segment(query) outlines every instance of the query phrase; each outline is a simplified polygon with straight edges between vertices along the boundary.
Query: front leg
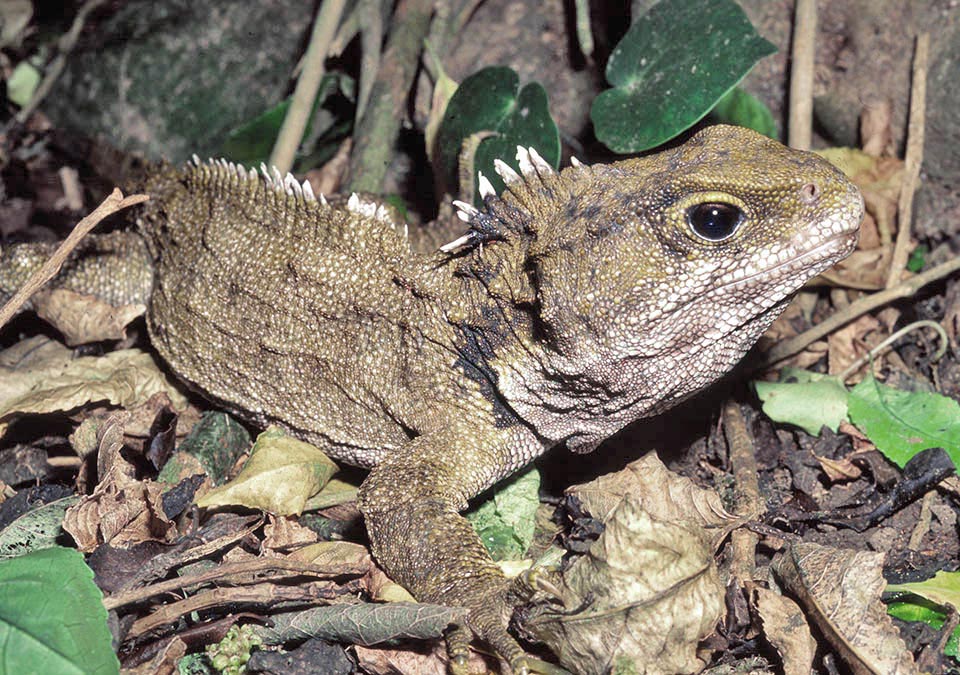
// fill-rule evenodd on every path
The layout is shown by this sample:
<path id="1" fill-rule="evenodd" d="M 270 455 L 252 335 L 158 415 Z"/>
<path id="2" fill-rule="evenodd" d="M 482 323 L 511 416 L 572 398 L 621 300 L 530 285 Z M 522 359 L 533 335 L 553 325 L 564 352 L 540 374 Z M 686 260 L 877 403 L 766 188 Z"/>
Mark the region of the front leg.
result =
<path id="1" fill-rule="evenodd" d="M 492 647 L 517 672 L 527 672 L 526 654 L 506 630 L 513 607 L 508 594 L 508 581 L 490 557 L 472 526 L 459 513 L 473 496 L 512 473 L 543 451 L 543 445 L 524 427 L 499 428 L 477 424 L 467 429 L 447 430 L 418 437 L 388 457 L 372 471 L 360 489 L 359 506 L 365 519 L 375 558 L 393 579 L 407 588 L 418 601 L 467 607 L 469 628 Z M 455 663 L 467 655 L 454 653 Z"/>

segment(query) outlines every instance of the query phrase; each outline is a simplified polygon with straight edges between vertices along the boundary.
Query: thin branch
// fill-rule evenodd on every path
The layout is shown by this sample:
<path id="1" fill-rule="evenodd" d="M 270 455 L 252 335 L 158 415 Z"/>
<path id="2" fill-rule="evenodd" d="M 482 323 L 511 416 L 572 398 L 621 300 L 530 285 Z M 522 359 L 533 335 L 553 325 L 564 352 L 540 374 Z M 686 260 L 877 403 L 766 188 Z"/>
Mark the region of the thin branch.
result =
<path id="1" fill-rule="evenodd" d="M 949 339 L 945 330 L 939 323 L 931 320 L 918 320 L 896 331 L 851 364 L 838 376 L 840 380 L 844 381 L 866 363 L 876 358 L 881 352 L 890 347 L 903 336 L 919 328 L 926 327 L 934 329 L 937 333 L 940 340 L 939 348 L 930 359 L 934 362 L 938 361 L 945 354 Z"/>
<path id="2" fill-rule="evenodd" d="M 313 109 L 313 105 L 324 73 L 324 62 L 343 12 L 346 0 L 325 0 L 321 4 L 314 24 L 310 42 L 303 61 L 303 68 L 299 76 L 291 102 L 269 160 L 270 164 L 278 168 L 281 174 L 286 174 L 292 168 L 294 159 Z"/>
<path id="3" fill-rule="evenodd" d="M 753 442 L 750 436 L 741 410 L 735 401 L 730 400 L 724 405 L 723 414 L 724 434 L 727 440 L 729 464 L 734 477 L 734 498 L 736 515 L 750 519 L 756 519 L 764 510 L 765 505 L 760 493 L 757 465 Z M 731 533 L 732 560 L 731 567 L 731 575 L 739 580 L 741 585 L 754 579 L 756 547 L 759 541 L 758 535 L 744 528 L 739 528 Z"/>
<path id="4" fill-rule="evenodd" d="M 113 192 L 92 212 L 79 222 L 50 258 L 41 266 L 0 310 L 0 329 L 14 316 L 33 294 L 57 274 L 65 261 L 86 234 L 107 217 L 127 207 L 147 201 L 149 197 L 140 193 L 125 197 L 119 189 L 115 188 Z"/>
<path id="5" fill-rule="evenodd" d="M 925 131 L 925 110 L 926 82 L 929 46 L 929 35 L 925 33 L 917 36 L 913 67 L 907 142 L 903 180 L 898 202 L 898 228 L 897 237 L 886 283 L 887 289 L 895 286 L 900 280 L 908 260 L 912 214 L 913 197 L 919 180 L 920 169 L 922 162 Z"/>
<path id="6" fill-rule="evenodd" d="M 139 602 L 154 596 L 243 574 L 251 574 L 261 572 L 292 572 L 326 578 L 338 576 L 359 576 L 359 574 L 345 573 L 342 567 L 327 568 L 286 558 L 258 558 L 254 560 L 220 565 L 203 573 L 175 578 L 145 587 L 117 593 L 103 600 L 103 605 L 108 611 L 123 606 Z"/>
<path id="7" fill-rule="evenodd" d="M 379 193 L 381 189 L 405 113 L 406 105 L 430 23 L 434 0 L 400 0 L 395 10 L 390 33 L 364 115 L 357 124 L 347 182 L 347 191 Z"/>
<path id="8" fill-rule="evenodd" d="M 68 55 L 76 45 L 85 22 L 90 13 L 101 5 L 105 4 L 107 0 L 88 0 L 78 11 L 69 30 L 57 41 L 58 54 L 46 69 L 45 77 L 38 86 L 29 102 L 16 114 L 15 119 L 18 124 L 23 124 L 49 93 L 65 67 Z"/>
<path id="9" fill-rule="evenodd" d="M 811 146 L 814 72 L 815 68 L 815 51 L 817 16 L 817 0 L 797 0 L 796 4 L 790 78 L 788 143 L 791 147 L 802 150 L 809 150 Z"/>
<path id="10" fill-rule="evenodd" d="M 757 369 L 767 367 L 800 352 L 809 345 L 844 325 L 873 310 L 896 300 L 912 296 L 922 287 L 946 277 L 960 269 L 960 256 L 910 278 L 896 286 L 859 299 L 802 334 L 777 344 L 763 355 L 756 365 Z"/>

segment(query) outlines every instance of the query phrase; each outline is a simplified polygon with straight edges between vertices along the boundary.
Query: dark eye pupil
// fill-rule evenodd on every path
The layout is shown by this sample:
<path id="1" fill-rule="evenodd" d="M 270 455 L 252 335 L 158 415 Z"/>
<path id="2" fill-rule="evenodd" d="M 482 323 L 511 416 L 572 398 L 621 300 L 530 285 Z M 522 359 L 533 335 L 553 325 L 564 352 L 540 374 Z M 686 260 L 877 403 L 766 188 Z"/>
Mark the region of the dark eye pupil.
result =
<path id="1" fill-rule="evenodd" d="M 702 238 L 711 241 L 721 241 L 731 236 L 743 220 L 743 213 L 738 207 L 723 203 L 702 203 L 690 207 L 687 212 L 687 219 L 694 232 Z"/>

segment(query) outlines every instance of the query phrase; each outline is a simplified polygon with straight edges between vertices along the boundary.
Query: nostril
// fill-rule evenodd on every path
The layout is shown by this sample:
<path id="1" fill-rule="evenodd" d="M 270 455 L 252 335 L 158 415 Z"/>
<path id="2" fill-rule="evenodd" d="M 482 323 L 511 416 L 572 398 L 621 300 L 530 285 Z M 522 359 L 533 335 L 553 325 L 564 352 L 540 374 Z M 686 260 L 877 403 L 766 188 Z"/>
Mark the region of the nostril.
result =
<path id="1" fill-rule="evenodd" d="M 820 189 L 816 183 L 806 183 L 800 189 L 800 195 L 802 200 L 807 203 L 812 203 L 816 201 L 820 194 Z"/>

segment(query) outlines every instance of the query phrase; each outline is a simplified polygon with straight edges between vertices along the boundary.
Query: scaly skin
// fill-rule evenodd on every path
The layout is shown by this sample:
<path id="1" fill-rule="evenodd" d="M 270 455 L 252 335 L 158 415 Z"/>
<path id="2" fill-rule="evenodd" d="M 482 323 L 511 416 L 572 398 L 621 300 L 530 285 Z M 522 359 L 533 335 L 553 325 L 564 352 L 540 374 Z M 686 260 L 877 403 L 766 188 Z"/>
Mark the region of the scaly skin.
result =
<path id="1" fill-rule="evenodd" d="M 277 423 L 345 462 L 372 468 L 359 500 L 377 561 L 420 600 L 469 607 L 469 627 L 520 672 L 528 666 L 522 651 L 505 630 L 511 609 L 509 586 L 460 512 L 470 499 L 558 443 L 583 453 L 635 419 L 658 414 L 720 377 L 736 363 L 805 282 L 852 251 L 862 215 L 862 198 L 840 172 L 812 154 L 793 151 L 747 130 L 720 126 L 706 129 L 678 148 L 605 166 L 574 166 L 556 174 L 530 153 L 520 153 L 522 176 L 502 171 L 509 188 L 499 197 L 487 194 L 483 212 L 462 207 L 471 231 L 458 249 L 424 254 L 415 237 L 365 201 L 331 207 L 279 179 L 265 180 L 217 163 L 157 171 L 145 185 L 152 197 L 139 223 L 155 268 L 148 324 L 155 347 L 178 376 L 236 414 L 258 424 Z M 739 208 L 735 231 L 714 230 L 711 241 L 693 231 L 703 215 L 696 205 L 717 203 Z M 453 640 L 455 664 L 463 668 L 465 639 Z"/>

